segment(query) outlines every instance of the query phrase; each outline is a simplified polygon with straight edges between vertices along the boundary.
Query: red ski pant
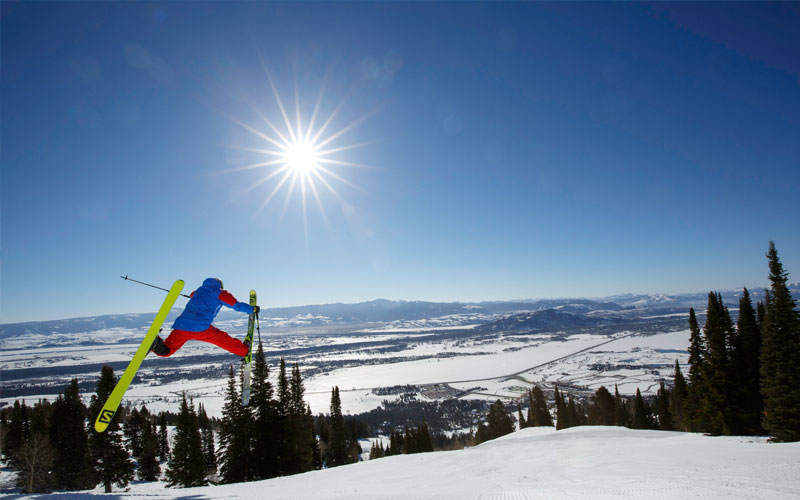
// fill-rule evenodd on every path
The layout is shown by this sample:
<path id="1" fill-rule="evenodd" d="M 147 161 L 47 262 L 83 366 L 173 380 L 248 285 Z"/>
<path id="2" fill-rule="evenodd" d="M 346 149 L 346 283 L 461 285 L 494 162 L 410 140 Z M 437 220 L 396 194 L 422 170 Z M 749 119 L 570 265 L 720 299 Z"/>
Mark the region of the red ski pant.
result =
<path id="1" fill-rule="evenodd" d="M 181 330 L 173 330 L 163 343 L 170 349 L 170 353 L 163 357 L 169 357 L 178 350 L 189 340 L 194 340 L 207 342 L 220 347 L 232 353 L 243 357 L 247 355 L 248 351 L 248 347 L 241 341 L 232 337 L 225 332 L 211 325 L 208 329 L 198 332 L 193 332 Z"/>

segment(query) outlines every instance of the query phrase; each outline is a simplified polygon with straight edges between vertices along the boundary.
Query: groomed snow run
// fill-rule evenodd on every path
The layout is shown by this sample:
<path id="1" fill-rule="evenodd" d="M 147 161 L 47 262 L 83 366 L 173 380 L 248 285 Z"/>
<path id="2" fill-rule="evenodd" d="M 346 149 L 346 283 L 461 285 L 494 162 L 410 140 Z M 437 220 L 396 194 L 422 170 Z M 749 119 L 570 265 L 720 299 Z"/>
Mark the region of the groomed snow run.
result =
<path id="1" fill-rule="evenodd" d="M 476 500 L 591 500 L 760 499 L 769 500 L 800 499 L 800 443 L 778 444 L 766 442 L 765 438 L 715 437 L 675 432 L 639 431 L 613 427 L 579 427 L 556 432 L 551 428 L 529 428 L 466 450 L 389 457 L 321 471 L 257 482 L 186 489 L 166 489 L 161 482 L 134 484 L 127 492 L 116 492 L 106 498 L 189 498 L 194 500 L 242 498 L 289 499 L 421 499 Z M 102 494 L 97 492 L 44 495 L 35 498 L 86 498 Z"/>

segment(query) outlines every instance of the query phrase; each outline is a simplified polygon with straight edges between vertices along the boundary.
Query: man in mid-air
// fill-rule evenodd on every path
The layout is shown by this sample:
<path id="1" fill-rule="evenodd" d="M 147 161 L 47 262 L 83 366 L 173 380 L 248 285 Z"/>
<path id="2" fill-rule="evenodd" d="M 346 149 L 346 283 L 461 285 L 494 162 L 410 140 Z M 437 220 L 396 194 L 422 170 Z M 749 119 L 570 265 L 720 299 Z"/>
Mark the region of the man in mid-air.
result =
<path id="1" fill-rule="evenodd" d="M 172 326 L 172 333 L 163 341 L 160 336 L 156 337 L 150 349 L 155 354 L 162 357 L 169 357 L 178 350 L 189 340 L 196 340 L 211 343 L 239 356 L 246 357 L 250 348 L 250 342 L 243 342 L 218 329 L 211 324 L 219 311 L 222 305 L 247 314 L 257 313 L 260 308 L 237 300 L 232 294 L 223 289 L 223 282 L 217 278 L 206 278 L 202 286 L 190 294 L 190 299 L 181 315 L 176 319 Z"/>

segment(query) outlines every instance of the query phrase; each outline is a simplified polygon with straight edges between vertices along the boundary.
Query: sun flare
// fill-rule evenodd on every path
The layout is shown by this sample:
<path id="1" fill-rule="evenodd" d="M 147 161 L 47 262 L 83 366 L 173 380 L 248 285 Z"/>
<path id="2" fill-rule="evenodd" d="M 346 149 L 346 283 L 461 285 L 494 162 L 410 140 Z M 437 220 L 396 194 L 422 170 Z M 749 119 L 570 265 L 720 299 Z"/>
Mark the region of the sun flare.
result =
<path id="1" fill-rule="evenodd" d="M 295 100 L 294 121 L 290 117 L 269 74 L 268 78 L 284 127 L 279 127 L 268 116 L 253 108 L 267 130 L 257 128 L 226 114 L 227 117 L 265 142 L 267 148 L 241 147 L 235 149 L 259 155 L 257 162 L 226 171 L 231 172 L 255 169 L 262 169 L 266 171 L 264 176 L 248 187 L 247 192 L 269 183 L 274 184 L 254 214 L 260 213 L 281 191 L 283 187 L 287 187 L 281 217 L 285 214 L 288 204 L 296 191 L 300 196 L 304 223 L 307 229 L 308 199 L 313 197 L 326 222 L 327 218 L 321 194 L 328 193 L 341 202 L 345 201 L 335 187 L 337 183 L 360 189 L 338 172 L 347 167 L 363 167 L 367 166 L 336 157 L 344 152 L 362 147 L 370 143 L 352 143 L 340 144 L 343 136 L 364 120 L 366 116 L 331 132 L 337 115 L 344 105 L 340 103 L 324 121 L 319 117 L 322 100 L 322 90 L 317 99 L 310 117 L 306 119 L 302 116 L 300 98 L 295 87 Z"/>
<path id="2" fill-rule="evenodd" d="M 311 174 L 317 170 L 319 160 L 316 149 L 312 145 L 302 141 L 300 141 L 290 145 L 286 152 L 286 164 L 294 175 L 298 175 L 305 176 Z"/>

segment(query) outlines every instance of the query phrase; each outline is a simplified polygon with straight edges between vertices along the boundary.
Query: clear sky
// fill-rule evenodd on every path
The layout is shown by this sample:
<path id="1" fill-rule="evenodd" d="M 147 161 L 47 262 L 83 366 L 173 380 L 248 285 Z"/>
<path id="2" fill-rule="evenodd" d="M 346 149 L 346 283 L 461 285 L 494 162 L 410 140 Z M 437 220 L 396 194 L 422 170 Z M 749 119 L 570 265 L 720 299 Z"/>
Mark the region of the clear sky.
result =
<path id="1" fill-rule="evenodd" d="M 0 323 L 157 310 L 163 294 L 119 279 L 120 274 L 165 286 L 182 277 L 191 291 L 206 277 L 217 276 L 241 300 L 255 287 L 263 307 L 375 299 L 464 301 L 709 290 L 766 284 L 768 241 L 773 238 L 793 281 L 800 279 L 800 8 L 799 4 L 693 3 L 503 3 L 2 2 L 2 298 Z M 280 184 L 283 173 L 259 183 L 281 164 L 231 171 L 239 167 L 276 160 L 277 146 L 262 136 L 281 142 L 269 122 L 291 142 L 273 86 L 295 131 L 298 100 L 301 129 L 309 125 L 320 95 L 313 131 L 322 130 L 324 169 L 311 174 L 319 200 L 307 183 L 305 210 L 299 181 Z"/>

